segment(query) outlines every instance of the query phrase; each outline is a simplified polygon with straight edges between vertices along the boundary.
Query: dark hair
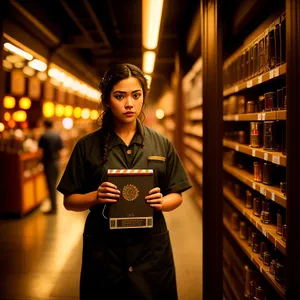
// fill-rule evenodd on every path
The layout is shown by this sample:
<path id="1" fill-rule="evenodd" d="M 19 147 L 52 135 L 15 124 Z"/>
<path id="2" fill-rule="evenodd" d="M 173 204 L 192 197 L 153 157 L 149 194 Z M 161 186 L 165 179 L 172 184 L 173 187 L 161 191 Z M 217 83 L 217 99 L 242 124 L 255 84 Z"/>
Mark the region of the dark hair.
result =
<path id="1" fill-rule="evenodd" d="M 101 153 L 102 163 L 106 163 L 107 161 L 108 146 L 111 135 L 113 128 L 113 115 L 111 110 L 109 106 L 110 94 L 115 84 L 126 78 L 133 77 L 137 79 L 140 83 L 143 91 L 143 107 L 145 106 L 145 102 L 148 91 L 148 83 L 146 78 L 144 74 L 141 69 L 134 65 L 126 63 L 121 64 L 116 64 L 110 67 L 105 73 L 99 85 L 99 88 L 101 92 L 101 102 L 103 110 L 98 121 L 100 121 L 100 126 L 102 129 L 103 139 L 104 137 L 103 149 L 101 149 Z M 141 112 L 143 119 L 144 117 L 143 111 Z"/>
<path id="2" fill-rule="evenodd" d="M 53 126 L 53 122 L 52 121 L 47 119 L 48 120 L 44 120 L 43 123 L 46 128 L 52 128 Z"/>

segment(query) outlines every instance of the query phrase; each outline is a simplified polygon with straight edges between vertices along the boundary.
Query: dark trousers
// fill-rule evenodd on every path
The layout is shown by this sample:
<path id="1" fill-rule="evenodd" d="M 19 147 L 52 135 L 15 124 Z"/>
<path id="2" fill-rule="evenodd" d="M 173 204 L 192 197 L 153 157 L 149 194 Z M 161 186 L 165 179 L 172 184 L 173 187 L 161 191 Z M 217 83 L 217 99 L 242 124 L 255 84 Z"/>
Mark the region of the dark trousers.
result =
<path id="1" fill-rule="evenodd" d="M 54 211 L 56 211 L 57 207 L 56 198 L 56 187 L 59 171 L 59 165 L 58 161 L 54 161 L 50 162 L 44 162 L 44 170 L 46 178 L 48 189 L 50 199 L 51 203 L 51 209 Z"/>

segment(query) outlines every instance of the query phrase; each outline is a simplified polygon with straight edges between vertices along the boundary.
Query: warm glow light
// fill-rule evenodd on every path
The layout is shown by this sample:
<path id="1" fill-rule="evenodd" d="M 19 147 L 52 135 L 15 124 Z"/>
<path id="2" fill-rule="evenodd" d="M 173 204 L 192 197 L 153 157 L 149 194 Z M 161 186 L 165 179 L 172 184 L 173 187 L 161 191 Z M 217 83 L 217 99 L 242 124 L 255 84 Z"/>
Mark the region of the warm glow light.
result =
<path id="1" fill-rule="evenodd" d="M 51 102 L 45 102 L 43 105 L 43 116 L 47 118 L 53 117 L 54 115 L 55 108 L 53 103 Z"/>
<path id="2" fill-rule="evenodd" d="M 65 80 L 63 82 L 63 86 L 66 87 L 71 87 L 73 82 L 73 80 L 70 76 L 66 76 Z"/>
<path id="3" fill-rule="evenodd" d="M 55 108 L 55 115 L 58 117 L 62 117 L 64 114 L 64 106 L 60 104 L 57 104 Z"/>
<path id="4" fill-rule="evenodd" d="M 47 79 L 48 78 L 46 73 L 44 72 L 39 72 L 38 71 L 37 76 L 41 81 L 46 81 Z"/>
<path id="5" fill-rule="evenodd" d="M 19 106 L 20 108 L 25 110 L 30 108 L 31 106 L 31 100 L 27 97 L 22 97 L 19 101 Z"/>
<path id="6" fill-rule="evenodd" d="M 82 109 L 80 107 L 76 107 L 73 112 L 75 118 L 80 118 L 81 116 Z"/>
<path id="7" fill-rule="evenodd" d="M 145 75 L 145 76 L 147 80 L 147 83 L 149 90 L 151 86 L 152 77 L 150 75 L 146 74 Z"/>
<path id="8" fill-rule="evenodd" d="M 73 129 L 73 120 L 70 118 L 64 118 L 62 122 L 63 126 L 65 129 L 70 130 L 72 127 Z"/>
<path id="9" fill-rule="evenodd" d="M 11 114 L 9 112 L 5 112 L 4 115 L 4 119 L 5 121 L 9 121 L 11 118 Z"/>
<path id="10" fill-rule="evenodd" d="M 153 50 L 157 47 L 160 28 L 161 18 L 163 6 L 163 0 L 143 0 L 142 3 L 142 41 L 143 47 L 149 50 Z"/>
<path id="11" fill-rule="evenodd" d="M 163 119 L 164 117 L 164 111 L 161 109 L 157 109 L 156 112 L 156 117 L 159 119 Z"/>
<path id="12" fill-rule="evenodd" d="M 8 124 L 9 129 L 10 128 L 14 128 L 16 126 L 16 122 L 12 119 L 10 119 L 7 124 Z"/>
<path id="13" fill-rule="evenodd" d="M 81 117 L 86 120 L 87 119 L 90 117 L 90 109 L 86 108 L 84 108 L 83 110 L 82 108 Z"/>
<path id="14" fill-rule="evenodd" d="M 23 73 L 28 76 L 33 76 L 35 73 L 34 69 L 30 68 L 32 67 L 26 66 L 23 68 Z"/>
<path id="15" fill-rule="evenodd" d="M 19 69 L 24 67 L 25 63 L 24 65 L 24 62 L 16 62 L 15 64 L 14 62 L 14 67 L 16 68 L 20 68 Z"/>
<path id="16" fill-rule="evenodd" d="M 17 55 L 7 55 L 5 59 L 10 62 L 12 63 L 16 63 L 23 62 L 23 58 Z"/>
<path id="17" fill-rule="evenodd" d="M 23 57 L 28 60 L 32 60 L 33 58 L 33 56 L 32 55 L 9 43 L 5 43 L 4 46 L 4 48 Z"/>
<path id="18" fill-rule="evenodd" d="M 71 86 L 74 91 L 78 91 L 80 87 L 80 83 L 76 80 L 72 82 Z"/>
<path id="19" fill-rule="evenodd" d="M 29 66 L 34 69 L 38 71 L 44 72 L 47 68 L 47 64 L 37 59 L 34 59 L 28 63 Z"/>
<path id="20" fill-rule="evenodd" d="M 5 96 L 3 100 L 3 104 L 4 108 L 9 109 L 11 109 L 15 107 L 16 101 L 14 97 L 10 96 Z"/>
<path id="21" fill-rule="evenodd" d="M 5 128 L 4 124 L 0 122 L 0 132 L 3 132 Z"/>
<path id="22" fill-rule="evenodd" d="M 2 64 L 4 68 L 9 69 L 9 70 L 13 68 L 13 64 L 7 61 L 8 60 L 3 60 L 3 63 Z"/>
<path id="23" fill-rule="evenodd" d="M 67 117 L 71 117 L 73 113 L 73 107 L 69 105 L 67 105 L 66 107 L 65 105 L 64 112 L 64 116 Z"/>
<path id="24" fill-rule="evenodd" d="M 22 122 L 26 121 L 27 117 L 27 113 L 24 111 L 20 110 L 15 112 L 12 114 L 12 119 L 17 122 Z"/>
<path id="25" fill-rule="evenodd" d="M 156 53 L 152 51 L 145 51 L 143 54 L 143 71 L 146 73 L 150 74 L 152 73 L 154 69 L 154 65 L 155 61 Z"/>
<path id="26" fill-rule="evenodd" d="M 99 116 L 99 114 L 97 110 L 91 110 L 90 117 L 92 120 L 97 120 Z"/>

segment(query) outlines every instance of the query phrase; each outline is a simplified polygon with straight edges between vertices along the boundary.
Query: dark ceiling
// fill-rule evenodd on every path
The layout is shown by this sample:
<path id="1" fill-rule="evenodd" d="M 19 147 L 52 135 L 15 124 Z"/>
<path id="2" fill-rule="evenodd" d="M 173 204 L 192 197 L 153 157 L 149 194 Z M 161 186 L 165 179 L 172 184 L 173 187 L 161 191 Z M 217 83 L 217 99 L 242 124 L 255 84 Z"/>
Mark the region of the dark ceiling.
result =
<path id="1" fill-rule="evenodd" d="M 7 5 L 4 23 L 4 31 L 40 54 L 55 62 L 61 61 L 67 68 L 96 87 L 99 80 L 110 65 L 117 62 L 130 62 L 142 68 L 142 36 L 141 32 L 142 22 L 142 0 L 137 0 L 9 0 Z M 200 0 L 165 0 L 163 12 L 159 45 L 155 66 L 150 96 L 154 102 L 166 84 L 169 84 L 174 68 L 174 60 L 175 54 L 186 42 L 187 33 L 192 21 L 193 17 L 199 6 Z"/>

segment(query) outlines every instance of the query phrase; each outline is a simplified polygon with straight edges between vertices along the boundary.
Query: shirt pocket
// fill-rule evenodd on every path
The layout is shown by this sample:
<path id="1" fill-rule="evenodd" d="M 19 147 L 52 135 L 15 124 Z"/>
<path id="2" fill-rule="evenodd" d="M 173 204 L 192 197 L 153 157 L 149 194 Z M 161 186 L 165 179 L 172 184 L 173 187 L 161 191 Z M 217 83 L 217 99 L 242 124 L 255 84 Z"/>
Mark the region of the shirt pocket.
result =
<path id="1" fill-rule="evenodd" d="M 151 155 L 153 156 L 148 156 L 147 167 L 149 169 L 153 169 L 154 173 L 155 181 L 155 185 L 156 187 L 160 187 L 162 192 L 162 194 L 165 189 L 166 180 L 165 175 L 166 177 L 166 157 L 157 155 Z"/>

